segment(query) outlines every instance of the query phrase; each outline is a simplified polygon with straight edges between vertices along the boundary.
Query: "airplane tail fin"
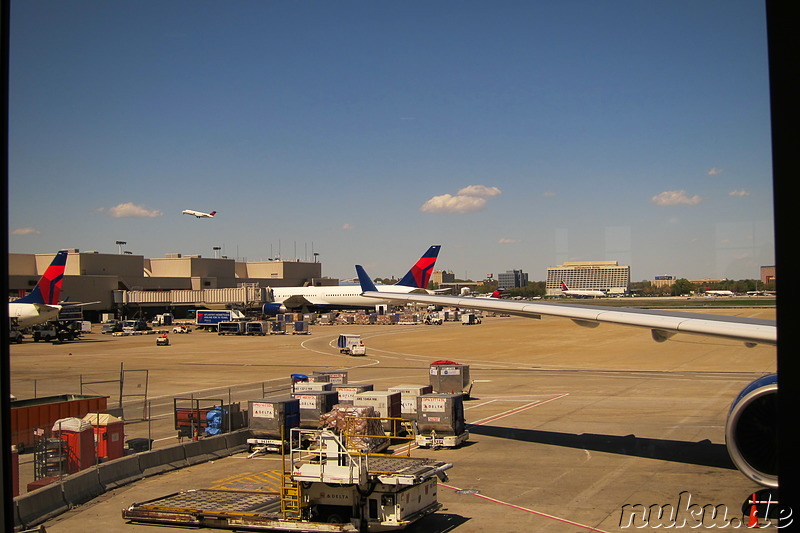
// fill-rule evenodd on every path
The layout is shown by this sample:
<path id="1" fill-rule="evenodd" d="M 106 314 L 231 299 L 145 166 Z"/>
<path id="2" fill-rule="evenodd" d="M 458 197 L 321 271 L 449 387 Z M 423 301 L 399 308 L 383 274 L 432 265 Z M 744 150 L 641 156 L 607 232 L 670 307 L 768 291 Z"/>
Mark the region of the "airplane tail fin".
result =
<path id="1" fill-rule="evenodd" d="M 432 245 L 415 264 L 397 284 L 397 285 L 422 289 L 426 289 L 430 280 L 433 270 L 441 245 Z"/>
<path id="2" fill-rule="evenodd" d="M 63 282 L 63 278 L 68 252 L 64 250 L 58 252 L 31 293 L 14 301 L 18 303 L 34 303 L 50 305 L 58 305 Z"/>
<path id="3" fill-rule="evenodd" d="M 491 298 L 501 298 L 501 297 L 505 290 L 504 288 L 499 288 L 495 290 L 494 290 L 491 295 Z"/>
<path id="4" fill-rule="evenodd" d="M 359 280 L 359 282 L 363 292 L 372 291 L 378 291 L 374 283 L 361 265 L 357 265 L 355 266 Z"/>
<path id="5" fill-rule="evenodd" d="M 217 211 L 213 211 L 208 214 L 212 217 L 214 217 L 216 213 L 216 212 Z"/>
<path id="6" fill-rule="evenodd" d="M 570 290 L 569 289 L 563 281 L 561 283 L 561 290 L 564 291 Z"/>

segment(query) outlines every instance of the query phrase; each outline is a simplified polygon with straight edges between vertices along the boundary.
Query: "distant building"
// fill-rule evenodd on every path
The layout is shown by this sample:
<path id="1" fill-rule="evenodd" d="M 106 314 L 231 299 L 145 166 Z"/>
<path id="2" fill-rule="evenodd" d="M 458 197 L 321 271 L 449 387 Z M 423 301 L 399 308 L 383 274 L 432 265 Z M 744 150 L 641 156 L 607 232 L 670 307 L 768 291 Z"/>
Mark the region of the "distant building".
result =
<path id="1" fill-rule="evenodd" d="M 528 286 L 528 274 L 519 270 L 511 270 L 497 274 L 498 287 L 507 288 L 505 289 L 523 287 Z"/>
<path id="2" fill-rule="evenodd" d="M 760 279 L 763 283 L 768 284 L 772 284 L 776 283 L 776 266 L 760 266 Z"/>
<path id="3" fill-rule="evenodd" d="M 670 287 L 675 284 L 676 279 L 675 276 L 665 275 L 655 276 L 654 280 L 651 283 L 654 288 L 661 288 Z"/>
<path id="4" fill-rule="evenodd" d="M 455 276 L 452 271 L 434 270 L 431 277 L 431 282 L 440 285 L 448 283 L 453 283 L 455 280 Z"/>
<path id="5" fill-rule="evenodd" d="M 62 297 L 74 302 L 99 302 L 83 307 L 88 317 L 92 317 L 100 312 L 112 311 L 116 307 L 114 293 L 118 291 L 154 291 L 220 289 L 236 288 L 244 285 L 266 287 L 338 285 L 338 280 L 321 276 L 322 264 L 318 262 L 276 261 L 242 263 L 226 258 L 205 258 L 199 255 L 166 254 L 164 258 L 146 258 L 140 255 L 99 253 L 95 251 L 81 252 L 77 249 L 70 249 L 65 269 Z M 20 297 L 31 291 L 56 254 L 45 254 L 8 254 L 10 297 Z"/>
<path id="6" fill-rule="evenodd" d="M 589 261 L 585 262 L 566 262 L 559 266 L 547 268 L 546 296 L 558 296 L 562 294 L 561 282 L 565 283 L 570 289 L 581 290 L 601 290 L 611 295 L 628 293 L 630 288 L 630 266 L 620 266 L 617 261 Z"/>

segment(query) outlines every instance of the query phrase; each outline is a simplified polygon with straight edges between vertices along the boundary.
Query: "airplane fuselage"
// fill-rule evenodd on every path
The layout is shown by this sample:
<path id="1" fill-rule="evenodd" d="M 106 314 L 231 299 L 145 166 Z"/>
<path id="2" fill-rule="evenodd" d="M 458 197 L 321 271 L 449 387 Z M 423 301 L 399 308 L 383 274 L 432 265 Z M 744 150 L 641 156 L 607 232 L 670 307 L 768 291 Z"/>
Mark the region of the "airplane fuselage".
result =
<path id="1" fill-rule="evenodd" d="M 25 328 L 52 320 L 56 319 L 61 308 L 61 305 L 52 305 L 28 303 L 19 303 L 9 302 L 9 317 L 15 323 L 17 328 Z"/>

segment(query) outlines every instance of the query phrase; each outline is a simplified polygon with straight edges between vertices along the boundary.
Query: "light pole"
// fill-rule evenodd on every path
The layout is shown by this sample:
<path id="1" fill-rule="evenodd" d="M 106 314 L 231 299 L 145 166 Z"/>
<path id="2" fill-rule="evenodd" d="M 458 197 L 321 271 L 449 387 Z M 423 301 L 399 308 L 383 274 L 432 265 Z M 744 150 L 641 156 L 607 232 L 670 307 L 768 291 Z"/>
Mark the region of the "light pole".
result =
<path id="1" fill-rule="evenodd" d="M 125 241 L 118 241 L 120 240 L 114 242 L 118 245 L 119 252 L 118 252 L 121 256 L 122 254 L 122 246 L 127 244 L 127 242 Z"/>

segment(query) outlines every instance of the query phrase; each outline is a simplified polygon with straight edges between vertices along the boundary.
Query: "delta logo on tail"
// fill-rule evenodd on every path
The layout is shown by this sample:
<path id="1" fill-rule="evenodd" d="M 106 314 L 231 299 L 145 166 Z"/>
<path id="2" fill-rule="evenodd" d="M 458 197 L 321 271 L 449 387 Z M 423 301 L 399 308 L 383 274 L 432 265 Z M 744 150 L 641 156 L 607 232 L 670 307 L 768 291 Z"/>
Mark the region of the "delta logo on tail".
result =
<path id="1" fill-rule="evenodd" d="M 14 328 L 24 328 L 56 319 L 62 307 L 59 302 L 64 276 L 65 267 L 68 253 L 67 251 L 59 251 L 30 294 L 9 302 L 9 316 Z"/>
<path id="2" fill-rule="evenodd" d="M 426 289 L 431 278 L 441 245 L 433 245 L 424 253 L 416 263 L 396 285 Z"/>
<path id="3" fill-rule="evenodd" d="M 14 301 L 16 303 L 29 303 L 49 305 L 58 305 L 63 282 L 65 268 L 68 252 L 64 250 L 58 252 L 49 266 L 31 293 Z"/>

